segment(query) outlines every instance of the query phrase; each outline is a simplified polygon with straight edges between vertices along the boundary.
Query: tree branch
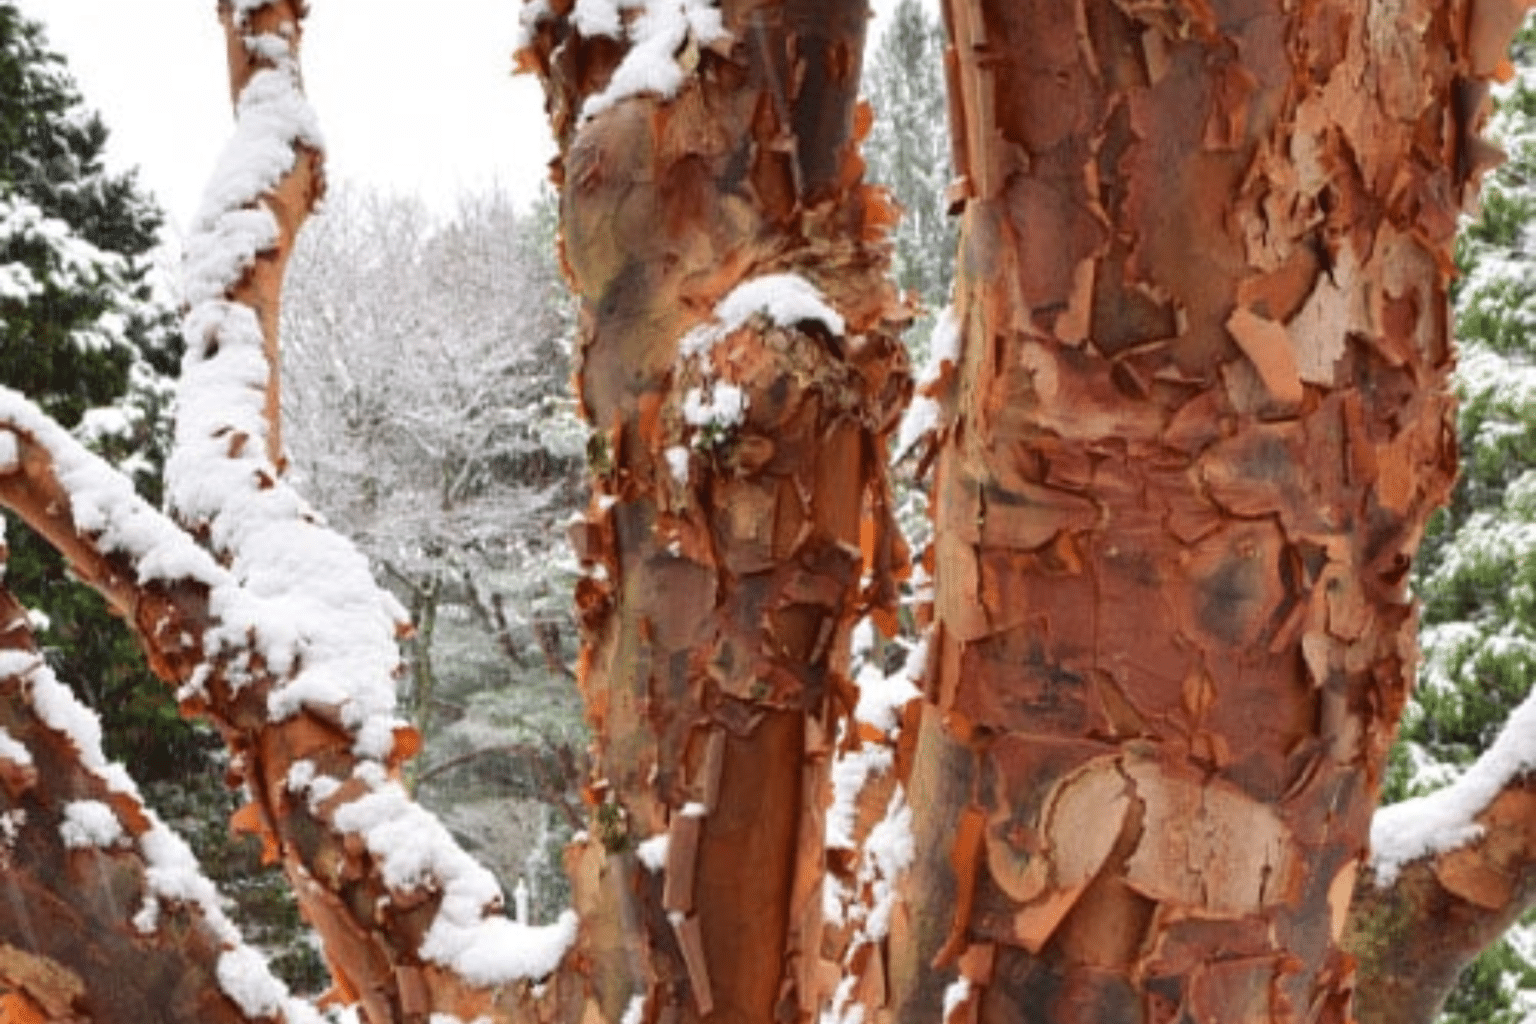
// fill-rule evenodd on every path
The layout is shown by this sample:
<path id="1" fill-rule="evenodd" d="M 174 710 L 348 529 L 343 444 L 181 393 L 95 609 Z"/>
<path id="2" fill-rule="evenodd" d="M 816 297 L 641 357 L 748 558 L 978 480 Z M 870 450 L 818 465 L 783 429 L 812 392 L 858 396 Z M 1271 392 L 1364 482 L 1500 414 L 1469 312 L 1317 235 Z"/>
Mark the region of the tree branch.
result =
<path id="1" fill-rule="evenodd" d="M 220 909 L 212 884 L 198 873 L 184 844 L 145 807 L 130 779 L 100 751 L 98 720 L 53 676 L 36 649 L 25 611 L 9 592 L 0 587 L 0 859 L 8 898 L 0 902 L 0 988 L 36 1015 L 0 1018 L 133 1024 L 143 1021 L 195 1022 L 311 1021 L 315 1015 L 293 1002 L 253 949 L 246 947 Z"/>
<path id="2" fill-rule="evenodd" d="M 500 915 L 499 886 L 453 840 L 437 820 L 409 800 L 396 781 L 400 762 L 416 750 L 416 734 L 370 704 L 392 699 L 394 656 L 387 617 L 376 611 L 373 629 L 353 618 L 319 616 L 305 592 L 255 595 L 175 525 L 136 496 L 128 482 L 13 392 L 0 390 L 0 456 L 10 449 L 16 457 L 0 459 L 0 501 L 65 554 L 76 573 L 133 625 L 157 674 L 177 685 L 183 712 L 203 714 L 218 726 L 232 753 L 231 768 L 256 798 L 236 815 L 235 825 L 262 838 L 268 856 L 282 861 L 306 917 L 321 934 L 341 997 L 362 1001 L 372 1022 L 394 1021 L 419 1007 L 472 1019 L 482 1013 L 502 1022 L 534 1010 L 525 980 L 549 974 L 573 936 L 573 919 L 540 929 L 522 927 Z M 298 551 L 345 543 L 315 524 L 288 538 Z M 343 690 L 332 680 L 342 670 L 374 679 L 373 689 Z M 539 1012 L 570 996 L 573 978 L 548 987 Z M 389 658 L 369 657 L 365 637 L 381 631 Z M 464 963 L 476 963 L 472 977 L 463 974 Z"/>
<path id="3" fill-rule="evenodd" d="M 1356 1013 L 1361 1024 L 1431 1024 L 1463 968 L 1536 902 L 1536 696 L 1532 695 L 1515 710 L 1495 742 L 1462 777 L 1442 790 L 1378 810 L 1372 822 L 1372 856 L 1355 890 L 1346 945 L 1360 960 Z"/>

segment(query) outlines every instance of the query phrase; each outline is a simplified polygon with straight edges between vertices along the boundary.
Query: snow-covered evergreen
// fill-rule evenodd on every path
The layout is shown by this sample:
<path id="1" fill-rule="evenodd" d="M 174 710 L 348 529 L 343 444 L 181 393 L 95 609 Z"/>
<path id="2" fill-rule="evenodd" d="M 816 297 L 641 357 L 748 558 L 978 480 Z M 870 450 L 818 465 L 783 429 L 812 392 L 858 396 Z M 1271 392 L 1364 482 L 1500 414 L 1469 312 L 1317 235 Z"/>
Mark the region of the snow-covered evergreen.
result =
<path id="1" fill-rule="evenodd" d="M 1496 92 L 1497 112 L 1488 131 L 1507 150 L 1510 160 L 1484 182 L 1480 214 L 1464 228 L 1457 253 L 1462 272 L 1454 297 L 1460 353 L 1455 382 L 1461 401 L 1457 426 L 1462 457 L 1461 473 L 1449 507 L 1434 518 L 1416 566 L 1415 586 L 1423 602 L 1419 685 L 1407 710 L 1385 793 L 1389 801 L 1432 791 L 1456 779 L 1493 743 L 1506 719 L 1536 683 L 1536 329 L 1536 28 L 1528 24 L 1514 45 L 1515 78 Z M 1447 1004 L 1441 1024 L 1513 1024 L 1536 1014 L 1536 932 L 1520 926 L 1471 965 Z"/>
<path id="2" fill-rule="evenodd" d="M 899 0 L 868 62 L 864 77 L 864 92 L 874 111 L 874 121 L 863 150 L 867 165 L 866 180 L 888 187 L 903 210 L 895 231 L 894 276 L 900 287 L 915 292 L 924 308 L 908 338 L 919 366 L 924 361 L 926 340 L 936 314 L 948 301 L 957 237 L 957 221 L 947 213 L 945 193 L 953 178 L 943 56 L 946 43 L 942 24 L 921 0 Z"/>

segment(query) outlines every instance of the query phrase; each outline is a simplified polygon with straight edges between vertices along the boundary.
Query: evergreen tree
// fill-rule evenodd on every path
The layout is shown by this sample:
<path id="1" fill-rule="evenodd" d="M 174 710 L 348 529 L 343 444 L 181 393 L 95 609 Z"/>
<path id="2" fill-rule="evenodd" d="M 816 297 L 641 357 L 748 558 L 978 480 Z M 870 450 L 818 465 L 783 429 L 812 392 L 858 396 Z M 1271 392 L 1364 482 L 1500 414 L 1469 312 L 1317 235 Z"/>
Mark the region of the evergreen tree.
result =
<path id="1" fill-rule="evenodd" d="M 1490 132 L 1507 150 L 1510 160 L 1485 182 L 1480 213 L 1463 231 L 1457 252 L 1461 273 L 1454 298 L 1460 353 L 1456 379 L 1461 401 L 1457 427 L 1462 454 L 1461 474 L 1449 506 L 1433 519 L 1416 567 L 1415 586 L 1423 601 L 1421 640 L 1423 655 L 1417 690 L 1405 715 L 1385 798 L 1399 799 L 1437 788 L 1459 775 L 1493 741 L 1510 711 L 1526 697 L 1536 679 L 1536 335 L 1536 270 L 1532 221 L 1536 216 L 1536 27 L 1527 24 L 1512 50 L 1517 74 L 1497 98 L 1497 113 Z M 1517 1020 L 1536 1007 L 1536 964 L 1525 928 L 1517 928 L 1468 967 L 1441 1018 L 1442 1024 L 1470 1024 Z"/>
<path id="2" fill-rule="evenodd" d="M 9 0 L 0 0 L 0 383 L 28 394 L 52 415 L 132 473 L 142 490 L 154 499 L 166 438 L 166 379 L 180 359 L 173 309 L 152 289 L 152 254 L 161 216 L 131 174 L 113 175 L 102 168 L 107 132 L 99 117 L 85 110 L 60 57 L 48 51 L 39 26 L 24 19 Z M 56 668 L 109 723 L 111 754 L 131 762 L 145 780 L 172 777 L 207 744 L 180 722 L 164 688 L 147 673 L 134 643 L 93 594 L 71 581 L 60 557 L 19 528 L 9 530 L 11 554 L 7 578 L 12 589 L 50 623 L 41 635 Z"/>
<path id="3" fill-rule="evenodd" d="M 865 73 L 865 89 L 876 116 L 863 152 L 868 164 L 867 179 L 888 187 L 903 211 L 893 235 L 895 245 L 894 276 L 901 287 L 917 294 L 924 312 L 908 339 L 913 348 L 922 349 L 935 313 L 948 302 L 958 227 L 946 210 L 945 192 L 953 177 L 943 73 L 945 40 L 942 24 L 917 0 L 899 0 Z"/>

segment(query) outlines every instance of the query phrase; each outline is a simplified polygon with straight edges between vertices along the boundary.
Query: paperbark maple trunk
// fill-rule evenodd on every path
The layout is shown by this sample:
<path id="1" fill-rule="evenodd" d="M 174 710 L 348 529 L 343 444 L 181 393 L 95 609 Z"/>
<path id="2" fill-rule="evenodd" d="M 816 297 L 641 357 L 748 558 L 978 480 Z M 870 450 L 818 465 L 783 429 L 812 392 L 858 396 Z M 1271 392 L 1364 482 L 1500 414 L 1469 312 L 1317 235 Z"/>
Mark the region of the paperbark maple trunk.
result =
<path id="1" fill-rule="evenodd" d="M 917 858 L 888 944 L 890 991 L 866 999 L 899 1021 L 1338 1021 L 1349 1019 L 1353 962 L 1338 949 L 1392 731 L 1415 672 L 1415 618 L 1405 579 L 1427 517 L 1446 495 L 1455 467 L 1446 291 L 1456 216 L 1490 154 L 1475 138 L 1485 92 L 1522 4 L 1255 0 L 947 0 L 953 126 L 964 216 L 955 311 L 962 343 L 930 392 L 943 402 L 935 487 L 935 617 L 924 708 L 908 783 Z"/>
<path id="2" fill-rule="evenodd" d="M 557 2 L 530 6 L 531 38 L 519 61 L 541 75 L 558 144 L 563 253 L 582 304 L 577 392 L 596 435 L 590 454 L 595 498 L 574 537 L 588 574 L 577 589 L 585 636 L 578 674 L 595 737 L 592 836 L 570 854 L 593 990 L 588 1010 L 612 1022 L 694 1020 L 763 1024 L 812 1018 L 837 978 L 819 955 L 822 810 L 827 754 L 851 702 L 845 662 L 848 630 L 861 603 L 890 606 L 898 543 L 887 512 L 884 442 L 910 390 L 896 331 L 909 315 L 885 277 L 892 209 L 883 194 L 862 184 L 857 142 L 867 124 L 856 108 L 866 0 L 770 0 L 723 4 L 641 3 L 600 23 L 598 7 Z M 688 16 L 690 29 L 662 39 L 662 22 Z"/>

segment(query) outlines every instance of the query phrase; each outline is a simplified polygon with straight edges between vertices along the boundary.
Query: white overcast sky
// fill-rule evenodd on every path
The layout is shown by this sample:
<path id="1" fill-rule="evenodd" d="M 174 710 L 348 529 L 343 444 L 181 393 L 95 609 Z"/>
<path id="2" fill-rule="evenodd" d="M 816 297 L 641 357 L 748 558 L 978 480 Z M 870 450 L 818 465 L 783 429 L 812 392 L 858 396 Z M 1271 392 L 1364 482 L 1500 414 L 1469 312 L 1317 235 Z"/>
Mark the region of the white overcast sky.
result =
<path id="1" fill-rule="evenodd" d="M 445 0 L 425 6 L 417 0 L 312 0 L 303 56 L 306 86 L 326 137 L 328 169 L 332 178 L 423 198 L 438 214 L 450 213 L 460 192 L 500 186 L 522 201 L 534 195 L 554 150 L 542 115 L 542 96 L 535 78 L 509 74 L 521 0 Z M 173 238 L 189 222 L 231 124 L 222 38 L 214 0 L 17 0 L 24 15 L 45 24 L 51 49 L 64 55 L 88 106 L 101 113 L 111 133 L 107 160 L 113 169 L 139 166 L 142 181 L 166 209 Z M 889 11 L 895 0 L 874 0 L 875 11 Z"/>

